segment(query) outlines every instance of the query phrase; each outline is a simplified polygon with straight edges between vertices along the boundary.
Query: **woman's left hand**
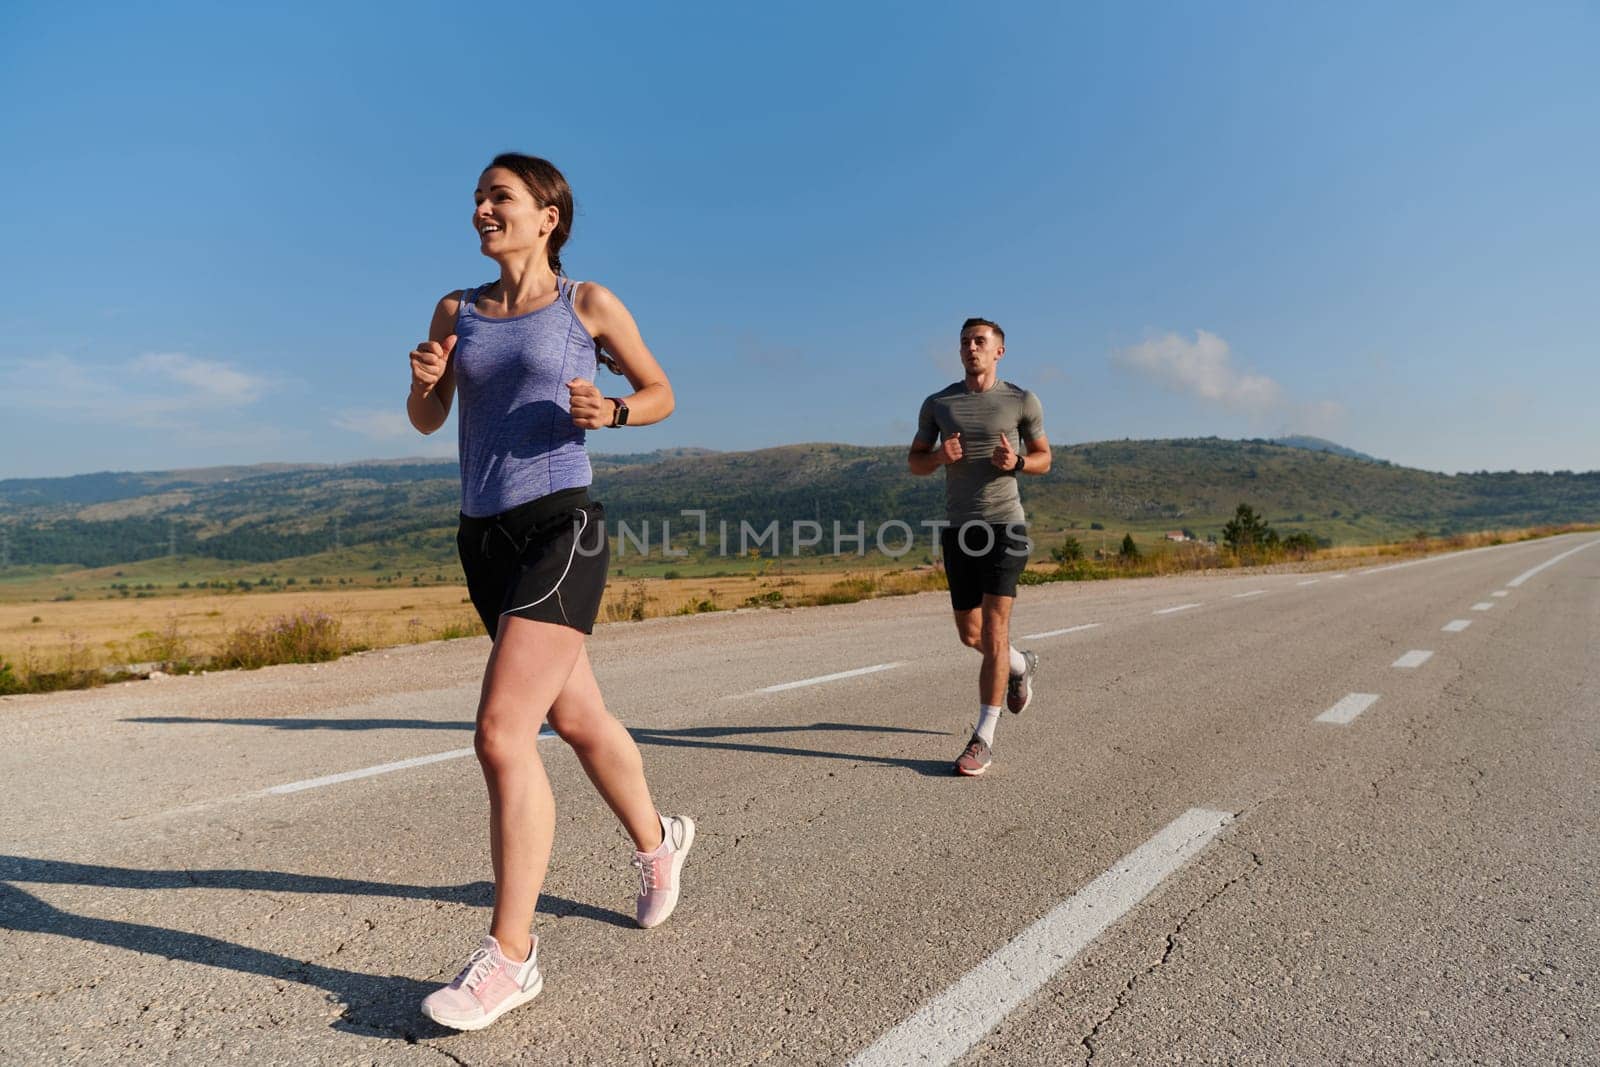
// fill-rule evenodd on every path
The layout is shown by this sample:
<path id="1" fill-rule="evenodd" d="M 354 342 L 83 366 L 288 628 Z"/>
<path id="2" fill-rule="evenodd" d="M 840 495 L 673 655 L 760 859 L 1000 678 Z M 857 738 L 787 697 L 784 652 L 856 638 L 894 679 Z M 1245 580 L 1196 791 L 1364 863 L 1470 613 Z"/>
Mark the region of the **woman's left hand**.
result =
<path id="1" fill-rule="evenodd" d="M 597 429 L 609 426 L 613 415 L 613 403 L 591 382 L 578 377 L 568 382 L 570 397 L 570 412 L 574 425 L 583 429 Z"/>

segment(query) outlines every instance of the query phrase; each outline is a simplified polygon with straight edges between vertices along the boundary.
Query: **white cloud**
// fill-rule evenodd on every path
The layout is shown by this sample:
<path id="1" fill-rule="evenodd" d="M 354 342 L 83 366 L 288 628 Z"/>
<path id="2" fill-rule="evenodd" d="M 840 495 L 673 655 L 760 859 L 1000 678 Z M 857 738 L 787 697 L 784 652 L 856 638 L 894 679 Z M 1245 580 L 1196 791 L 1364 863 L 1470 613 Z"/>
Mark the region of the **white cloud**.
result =
<path id="1" fill-rule="evenodd" d="M 1197 330 L 1193 342 L 1173 332 L 1121 350 L 1113 354 L 1113 362 L 1174 392 L 1192 395 L 1235 411 L 1263 415 L 1284 405 L 1283 390 L 1272 378 L 1246 373 L 1234 365 L 1228 343 L 1220 337 L 1204 330 Z"/>
<path id="2" fill-rule="evenodd" d="M 251 405 L 269 388 L 269 382 L 221 362 L 196 358 L 182 353 L 150 353 L 119 364 L 90 363 L 61 354 L 17 360 L 0 371 L 0 407 L 31 413 L 43 411 L 99 422 L 153 428 L 171 428 L 173 417 Z"/>
<path id="3" fill-rule="evenodd" d="M 132 366 L 136 373 L 166 378 L 189 391 L 188 399 L 225 404 L 247 404 L 253 402 L 266 387 L 265 381 L 216 361 L 199 359 L 182 353 L 153 353 L 143 355 L 134 360 Z"/>
<path id="4" fill-rule="evenodd" d="M 332 419 L 333 426 L 374 441 L 387 441 L 418 435 L 402 410 L 386 409 L 347 409 L 337 412 Z"/>

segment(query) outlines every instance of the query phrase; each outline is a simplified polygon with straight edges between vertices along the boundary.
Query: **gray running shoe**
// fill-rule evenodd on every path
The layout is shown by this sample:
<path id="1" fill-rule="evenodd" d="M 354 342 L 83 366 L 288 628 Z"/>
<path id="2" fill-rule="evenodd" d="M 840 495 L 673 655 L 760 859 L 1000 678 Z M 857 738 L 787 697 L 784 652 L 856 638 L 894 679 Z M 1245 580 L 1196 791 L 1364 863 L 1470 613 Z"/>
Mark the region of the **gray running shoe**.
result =
<path id="1" fill-rule="evenodd" d="M 955 763 L 954 769 L 957 774 L 964 776 L 980 776 L 986 771 L 992 762 L 993 756 L 991 747 L 978 734 L 974 733 L 963 753 Z"/>
<path id="2" fill-rule="evenodd" d="M 1028 707 L 1032 698 L 1032 679 L 1038 668 L 1039 659 L 1036 653 L 1028 650 L 1020 650 L 1026 662 L 1025 670 L 1020 674 L 1009 674 L 1006 701 L 1007 707 L 1013 713 L 1020 713 Z"/>

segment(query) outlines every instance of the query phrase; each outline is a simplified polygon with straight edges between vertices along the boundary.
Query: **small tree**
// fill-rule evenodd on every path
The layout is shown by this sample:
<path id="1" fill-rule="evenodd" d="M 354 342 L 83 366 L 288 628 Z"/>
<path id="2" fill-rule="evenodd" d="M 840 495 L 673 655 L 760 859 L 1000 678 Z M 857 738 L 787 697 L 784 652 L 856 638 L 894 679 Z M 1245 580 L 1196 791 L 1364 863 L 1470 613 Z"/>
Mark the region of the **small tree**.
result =
<path id="1" fill-rule="evenodd" d="M 1259 549 L 1269 549 L 1277 545 L 1278 537 L 1264 518 L 1257 515 L 1247 503 L 1239 503 L 1234 518 L 1224 526 L 1223 538 L 1226 545 L 1237 554 L 1248 555 Z"/>
<path id="2" fill-rule="evenodd" d="M 1056 562 L 1064 564 L 1078 561 L 1082 559 L 1084 554 L 1082 546 L 1076 537 L 1068 536 L 1062 543 L 1051 550 L 1051 556 Z"/>
<path id="3" fill-rule="evenodd" d="M 1125 533 L 1119 553 L 1120 558 L 1127 560 L 1131 560 L 1139 558 L 1140 554 L 1139 550 L 1130 533 Z"/>

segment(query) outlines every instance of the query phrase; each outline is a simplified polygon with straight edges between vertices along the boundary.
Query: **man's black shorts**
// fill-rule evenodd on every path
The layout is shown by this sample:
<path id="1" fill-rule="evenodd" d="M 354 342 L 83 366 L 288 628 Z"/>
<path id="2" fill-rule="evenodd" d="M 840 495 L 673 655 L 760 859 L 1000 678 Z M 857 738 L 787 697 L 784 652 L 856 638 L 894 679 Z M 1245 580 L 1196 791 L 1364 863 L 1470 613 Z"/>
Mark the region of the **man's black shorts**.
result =
<path id="1" fill-rule="evenodd" d="M 971 522 L 941 531 L 941 545 L 952 605 L 958 612 L 980 607 L 984 595 L 1015 597 L 1018 578 L 1026 566 L 1032 546 L 1023 524 L 997 525 Z"/>
<path id="2" fill-rule="evenodd" d="M 494 516 L 477 518 L 461 515 L 457 543 L 471 599 L 491 638 L 497 635 L 500 616 L 509 615 L 570 627 L 591 634 L 604 591 L 610 550 L 604 531 L 602 504 L 590 500 L 584 487 L 553 493 Z"/>

